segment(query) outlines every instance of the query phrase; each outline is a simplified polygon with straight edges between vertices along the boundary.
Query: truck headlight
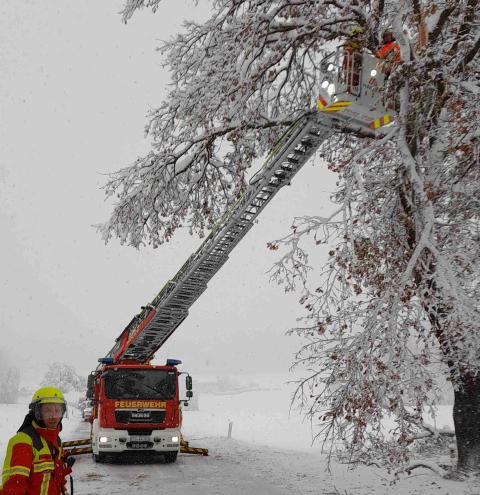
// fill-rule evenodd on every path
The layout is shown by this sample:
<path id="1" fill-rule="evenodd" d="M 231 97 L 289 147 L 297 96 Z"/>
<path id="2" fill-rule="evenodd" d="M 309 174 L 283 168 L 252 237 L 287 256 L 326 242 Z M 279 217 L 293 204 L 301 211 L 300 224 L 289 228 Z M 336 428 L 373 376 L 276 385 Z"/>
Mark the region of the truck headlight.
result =
<path id="1" fill-rule="evenodd" d="M 172 443 L 178 443 L 179 439 L 178 436 L 175 436 L 171 438 Z"/>
<path id="2" fill-rule="evenodd" d="M 105 443 L 109 442 L 109 438 L 105 436 L 103 436 L 99 438 L 99 442 L 101 443 Z"/>
<path id="3" fill-rule="evenodd" d="M 329 81 L 328 80 L 324 80 L 321 84 L 321 88 L 326 89 L 328 87 L 329 83 Z"/>
<path id="4" fill-rule="evenodd" d="M 328 86 L 327 92 L 330 96 L 334 94 L 335 93 L 335 89 L 336 89 L 334 84 L 333 83 Z"/>

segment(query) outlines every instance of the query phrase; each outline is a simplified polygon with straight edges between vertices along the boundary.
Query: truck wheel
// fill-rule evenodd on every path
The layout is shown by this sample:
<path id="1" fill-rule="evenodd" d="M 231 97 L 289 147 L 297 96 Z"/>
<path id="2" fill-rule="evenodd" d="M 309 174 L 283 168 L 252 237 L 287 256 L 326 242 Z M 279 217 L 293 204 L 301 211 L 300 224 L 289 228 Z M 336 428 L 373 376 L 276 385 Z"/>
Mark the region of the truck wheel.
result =
<path id="1" fill-rule="evenodd" d="M 93 458 L 96 463 L 104 463 L 106 459 L 105 454 L 93 454 Z"/>
<path id="2" fill-rule="evenodd" d="M 164 454 L 165 463 L 174 463 L 177 459 L 178 452 L 171 452 Z"/>

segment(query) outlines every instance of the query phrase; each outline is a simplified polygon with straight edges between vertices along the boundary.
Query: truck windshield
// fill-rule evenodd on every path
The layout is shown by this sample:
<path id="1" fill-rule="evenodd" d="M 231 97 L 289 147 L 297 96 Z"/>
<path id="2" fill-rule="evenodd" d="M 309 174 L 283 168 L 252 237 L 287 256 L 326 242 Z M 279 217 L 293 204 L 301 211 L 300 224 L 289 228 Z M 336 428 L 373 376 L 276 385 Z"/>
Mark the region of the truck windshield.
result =
<path id="1" fill-rule="evenodd" d="M 175 398 L 176 388 L 176 374 L 174 371 L 152 370 L 116 369 L 118 370 L 108 370 L 104 375 L 106 397 L 112 399 L 133 399 L 156 400 L 171 400 Z"/>

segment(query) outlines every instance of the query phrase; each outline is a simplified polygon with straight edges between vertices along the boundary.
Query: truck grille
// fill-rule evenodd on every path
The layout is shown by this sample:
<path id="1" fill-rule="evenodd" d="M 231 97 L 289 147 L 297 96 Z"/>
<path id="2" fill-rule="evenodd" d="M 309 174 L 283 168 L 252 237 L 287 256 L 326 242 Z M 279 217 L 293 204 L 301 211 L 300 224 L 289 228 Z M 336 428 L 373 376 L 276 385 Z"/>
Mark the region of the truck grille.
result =
<path id="1" fill-rule="evenodd" d="M 164 422 L 165 418 L 165 411 L 137 411 L 115 410 L 115 418 L 117 423 L 129 424 L 134 423 L 160 423 Z"/>

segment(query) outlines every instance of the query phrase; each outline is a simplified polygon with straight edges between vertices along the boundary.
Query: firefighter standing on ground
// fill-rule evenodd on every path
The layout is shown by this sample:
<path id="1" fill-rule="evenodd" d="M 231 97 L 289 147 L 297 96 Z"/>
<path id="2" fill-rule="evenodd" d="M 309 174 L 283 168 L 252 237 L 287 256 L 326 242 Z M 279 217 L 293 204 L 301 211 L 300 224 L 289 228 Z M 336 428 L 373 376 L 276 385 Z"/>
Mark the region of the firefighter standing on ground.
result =
<path id="1" fill-rule="evenodd" d="M 34 394 L 24 421 L 16 435 L 10 439 L 3 468 L 2 478 L 1 495 L 59 495 L 66 494 L 66 476 L 71 472 L 71 468 L 66 465 L 62 457 L 62 449 L 59 434 L 61 430 L 61 422 L 66 409 L 66 404 L 62 393 L 56 387 L 43 387 Z"/>

